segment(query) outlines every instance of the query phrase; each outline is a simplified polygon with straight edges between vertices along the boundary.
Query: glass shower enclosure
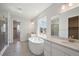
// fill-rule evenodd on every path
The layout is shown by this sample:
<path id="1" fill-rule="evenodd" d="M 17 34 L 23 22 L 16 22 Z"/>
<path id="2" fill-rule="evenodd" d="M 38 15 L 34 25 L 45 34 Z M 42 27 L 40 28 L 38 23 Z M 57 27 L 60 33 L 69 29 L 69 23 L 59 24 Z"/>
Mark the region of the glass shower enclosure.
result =
<path id="1" fill-rule="evenodd" d="M 0 17 L 0 53 L 1 51 L 7 43 L 7 18 L 3 17 Z"/>

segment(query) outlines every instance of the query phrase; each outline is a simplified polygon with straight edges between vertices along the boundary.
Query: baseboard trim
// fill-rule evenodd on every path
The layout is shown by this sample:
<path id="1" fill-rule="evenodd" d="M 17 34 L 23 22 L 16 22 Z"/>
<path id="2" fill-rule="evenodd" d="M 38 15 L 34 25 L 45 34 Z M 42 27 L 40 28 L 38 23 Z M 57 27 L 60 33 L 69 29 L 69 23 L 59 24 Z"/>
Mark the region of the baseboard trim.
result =
<path id="1" fill-rule="evenodd" d="M 5 51 L 8 47 L 10 45 L 5 45 L 3 49 L 1 50 L 0 55 L 1 57 Z"/>

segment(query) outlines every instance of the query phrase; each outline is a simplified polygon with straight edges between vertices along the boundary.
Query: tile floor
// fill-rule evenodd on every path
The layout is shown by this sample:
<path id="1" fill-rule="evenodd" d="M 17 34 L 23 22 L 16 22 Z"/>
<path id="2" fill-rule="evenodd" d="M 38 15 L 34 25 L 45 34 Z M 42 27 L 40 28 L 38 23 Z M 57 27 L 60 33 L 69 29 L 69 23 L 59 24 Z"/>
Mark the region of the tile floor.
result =
<path id="1" fill-rule="evenodd" d="M 10 44 L 10 45 L 6 50 L 3 55 L 4 56 L 34 56 L 34 54 L 32 54 L 29 50 L 27 42 L 28 43 L 27 41 L 23 42 L 17 41 L 19 42 L 16 42 L 12 44 Z"/>

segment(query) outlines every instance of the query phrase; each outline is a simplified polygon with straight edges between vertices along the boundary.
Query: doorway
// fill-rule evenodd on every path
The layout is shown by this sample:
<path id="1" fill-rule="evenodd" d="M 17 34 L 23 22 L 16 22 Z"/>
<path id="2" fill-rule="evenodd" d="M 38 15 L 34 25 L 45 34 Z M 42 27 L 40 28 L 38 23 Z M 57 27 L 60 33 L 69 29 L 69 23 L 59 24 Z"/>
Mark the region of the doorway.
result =
<path id="1" fill-rule="evenodd" d="M 13 22 L 13 42 L 21 41 L 20 40 L 20 22 L 14 21 Z"/>
<path id="2" fill-rule="evenodd" d="M 69 35 L 68 36 L 74 39 L 79 39 L 79 16 L 74 16 L 76 17 L 72 17 L 68 19 L 69 29 L 68 27 L 69 33 Z"/>
<path id="3" fill-rule="evenodd" d="M 54 18 L 51 22 L 51 36 L 57 36 L 58 38 L 59 34 L 59 18 Z"/>

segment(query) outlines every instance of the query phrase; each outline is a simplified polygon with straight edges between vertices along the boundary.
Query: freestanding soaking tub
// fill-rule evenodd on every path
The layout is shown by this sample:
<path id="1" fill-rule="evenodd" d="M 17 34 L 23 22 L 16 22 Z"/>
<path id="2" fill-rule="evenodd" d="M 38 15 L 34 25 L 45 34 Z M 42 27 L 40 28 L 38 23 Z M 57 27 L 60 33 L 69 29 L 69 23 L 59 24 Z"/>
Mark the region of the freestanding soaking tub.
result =
<path id="1" fill-rule="evenodd" d="M 36 55 L 41 55 L 44 51 L 43 46 L 44 48 L 44 40 L 42 38 L 36 37 L 30 37 L 29 40 L 28 44 L 29 42 L 29 48 L 32 53 Z"/>

